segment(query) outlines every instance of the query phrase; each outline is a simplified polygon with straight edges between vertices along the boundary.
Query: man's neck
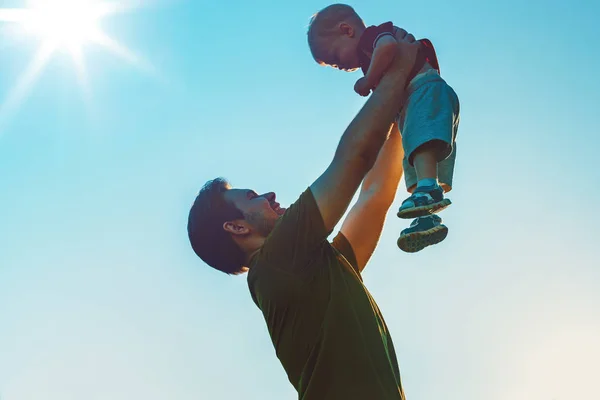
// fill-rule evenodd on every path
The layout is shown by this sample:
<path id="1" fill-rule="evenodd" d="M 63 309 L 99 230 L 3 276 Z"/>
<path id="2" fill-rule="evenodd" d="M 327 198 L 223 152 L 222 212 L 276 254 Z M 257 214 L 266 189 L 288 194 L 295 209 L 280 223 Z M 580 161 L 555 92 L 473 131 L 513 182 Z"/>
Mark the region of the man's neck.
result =
<path id="1" fill-rule="evenodd" d="M 254 252 L 247 253 L 246 258 L 246 265 L 249 269 L 250 265 L 250 262 L 255 255 L 259 252 L 260 248 L 253 251 Z"/>
<path id="2" fill-rule="evenodd" d="M 261 237 L 250 237 L 242 240 L 236 240 L 237 244 L 242 250 L 246 256 L 246 265 L 248 265 L 253 257 L 259 252 L 263 244 L 264 244 L 265 238 Z"/>

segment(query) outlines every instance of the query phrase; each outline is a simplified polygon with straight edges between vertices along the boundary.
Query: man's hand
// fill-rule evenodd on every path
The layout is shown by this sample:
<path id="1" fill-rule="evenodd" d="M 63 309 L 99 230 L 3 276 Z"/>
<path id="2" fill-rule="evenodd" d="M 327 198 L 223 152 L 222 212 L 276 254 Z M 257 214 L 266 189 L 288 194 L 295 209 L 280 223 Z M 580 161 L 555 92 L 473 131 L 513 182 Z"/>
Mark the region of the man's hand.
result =
<path id="1" fill-rule="evenodd" d="M 401 28 L 397 29 L 395 37 L 397 41 L 404 41 L 408 43 L 413 43 L 416 41 L 415 37 L 411 34 L 410 34 L 405 30 Z"/>
<path id="2" fill-rule="evenodd" d="M 355 92 L 361 96 L 365 97 L 369 95 L 371 91 L 372 87 L 372 85 L 371 85 L 366 77 L 362 77 L 355 83 L 354 88 Z"/>

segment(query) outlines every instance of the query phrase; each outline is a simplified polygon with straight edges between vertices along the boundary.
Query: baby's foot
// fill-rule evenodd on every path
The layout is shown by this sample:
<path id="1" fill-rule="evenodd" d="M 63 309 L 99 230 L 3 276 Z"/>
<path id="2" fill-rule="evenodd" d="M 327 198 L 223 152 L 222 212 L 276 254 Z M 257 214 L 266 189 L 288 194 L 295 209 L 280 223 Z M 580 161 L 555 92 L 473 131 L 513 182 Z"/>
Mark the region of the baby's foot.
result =
<path id="1" fill-rule="evenodd" d="M 397 216 L 400 218 L 409 219 L 428 215 L 436 213 L 448 207 L 451 203 L 450 199 L 445 199 L 443 190 L 440 186 L 436 184 L 437 185 L 417 187 L 412 195 L 403 202 L 399 209 Z"/>
<path id="2" fill-rule="evenodd" d="M 397 244 L 400 249 L 406 252 L 412 253 L 417 252 L 431 245 L 439 243 L 445 239 L 448 233 L 448 228 L 442 224 L 442 219 L 436 215 L 427 215 L 429 216 L 420 217 L 414 220 L 409 228 L 404 229 L 397 241 Z"/>

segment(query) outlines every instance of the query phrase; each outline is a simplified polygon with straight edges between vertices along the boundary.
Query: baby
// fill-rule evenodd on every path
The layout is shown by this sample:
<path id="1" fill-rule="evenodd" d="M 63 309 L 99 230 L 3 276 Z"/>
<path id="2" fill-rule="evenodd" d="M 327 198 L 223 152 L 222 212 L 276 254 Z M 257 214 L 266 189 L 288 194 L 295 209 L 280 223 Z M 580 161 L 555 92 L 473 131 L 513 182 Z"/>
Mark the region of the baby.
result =
<path id="1" fill-rule="evenodd" d="M 399 115 L 396 121 L 401 132 L 405 152 L 404 165 L 406 185 L 411 196 L 404 200 L 397 214 L 399 218 L 416 218 L 407 229 L 403 230 L 398 240 L 398 247 L 407 252 L 417 252 L 430 245 L 438 243 L 446 238 L 448 229 L 436 213 L 451 205 L 451 201 L 444 197 L 444 192 L 451 191 L 456 149 L 455 139 L 459 121 L 459 101 L 455 92 L 440 76 L 440 70 L 435 50 L 431 42 L 422 38 L 416 63 L 408 77 L 405 99 L 398 98 Z M 313 16 L 308 31 L 308 41 L 313 57 L 319 64 L 350 72 L 360 68 L 365 75 L 356 82 L 354 89 L 360 95 L 367 96 L 377 85 L 392 63 L 396 53 L 396 36 L 401 30 L 390 22 L 377 26 L 367 27 L 352 7 L 342 4 L 335 4 L 325 8 Z"/>

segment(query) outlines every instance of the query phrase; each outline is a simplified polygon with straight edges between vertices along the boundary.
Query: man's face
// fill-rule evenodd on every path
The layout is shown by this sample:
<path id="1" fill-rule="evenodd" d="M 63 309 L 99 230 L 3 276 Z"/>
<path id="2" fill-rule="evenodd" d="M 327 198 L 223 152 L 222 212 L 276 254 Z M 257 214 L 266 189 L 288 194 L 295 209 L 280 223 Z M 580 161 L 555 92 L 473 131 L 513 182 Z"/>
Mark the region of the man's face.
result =
<path id="1" fill-rule="evenodd" d="M 265 193 L 260 195 L 254 191 L 249 189 L 229 189 L 224 194 L 225 200 L 231 204 L 235 205 L 242 213 L 247 224 L 249 224 L 248 229 L 265 237 L 271 232 L 279 218 L 283 215 L 285 211 L 276 200 L 276 195 L 272 192 Z"/>

